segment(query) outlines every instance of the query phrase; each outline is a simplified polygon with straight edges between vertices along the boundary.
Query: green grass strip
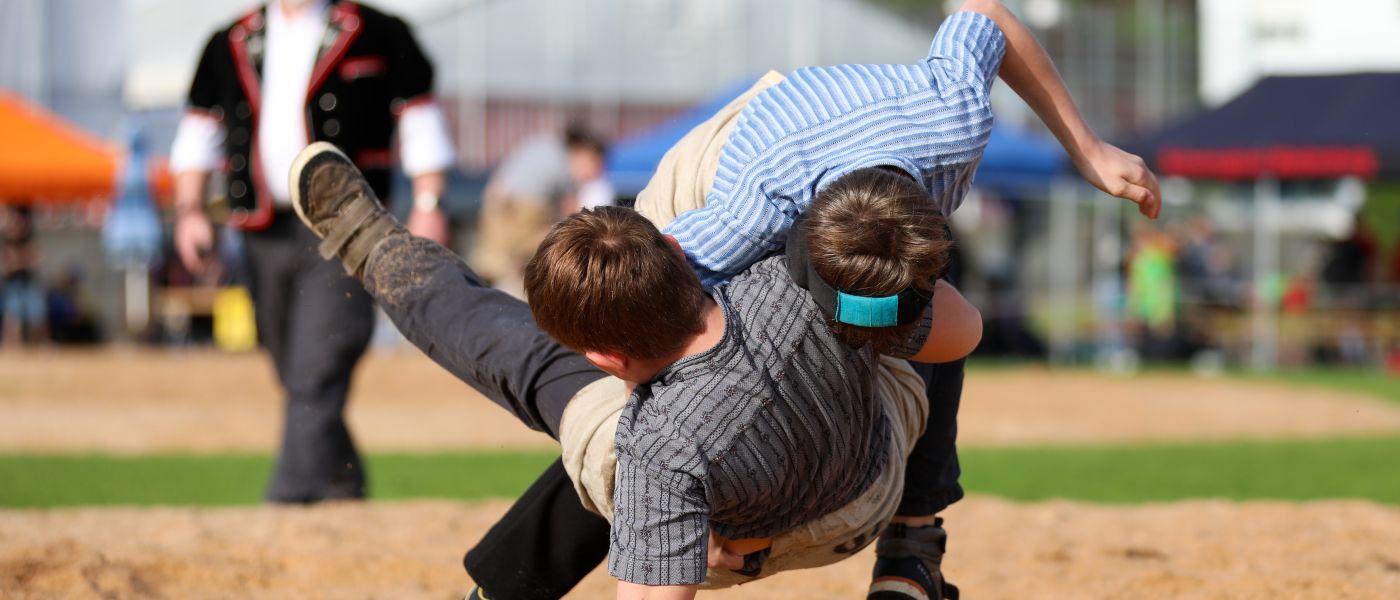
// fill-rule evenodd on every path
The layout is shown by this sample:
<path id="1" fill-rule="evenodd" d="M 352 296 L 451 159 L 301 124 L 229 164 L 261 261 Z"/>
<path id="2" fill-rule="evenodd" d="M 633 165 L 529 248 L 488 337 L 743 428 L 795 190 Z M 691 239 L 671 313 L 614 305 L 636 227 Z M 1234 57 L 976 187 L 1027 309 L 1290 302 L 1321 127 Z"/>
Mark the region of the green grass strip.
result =
<path id="1" fill-rule="evenodd" d="M 1110 503 L 1131 503 L 1197 498 L 1307 500 L 1335 498 L 1358 498 L 1393 504 L 1400 503 L 1400 437 L 1295 441 L 1275 441 L 1090 447 L 970 449 L 962 453 L 963 483 L 967 490 L 1021 500 L 1040 500 L 1057 498 Z"/>
<path id="2" fill-rule="evenodd" d="M 1107 503 L 1133 503 L 1200 498 L 1305 500 L 1352 497 L 1400 505 L 1400 437 L 1320 440 L 1082 447 L 970 448 L 962 452 L 963 482 L 969 492 L 1030 501 L 1056 498 Z M 199 506 L 256 504 L 272 463 L 269 457 L 241 455 L 69 456 L 61 455 L 0 455 L 0 507 L 54 507 L 88 505 L 174 505 Z M 516 497 L 557 455 L 546 453 L 376 454 L 367 459 L 373 499 L 442 498 L 464 500 Z"/>
<path id="3" fill-rule="evenodd" d="M 1375 368 L 1307 367 L 1303 368 L 1290 368 L 1270 373 L 1256 372 L 1234 369 L 1225 372 L 1225 377 L 1246 382 L 1280 384 L 1366 395 L 1400 404 L 1400 376 Z M 1023 360 L 992 357 L 976 357 L 967 363 L 970 378 L 1008 372 L 1042 370 L 1043 366 Z M 1200 378 L 1185 364 L 1148 364 L 1140 373 L 1144 375 L 1166 375 L 1188 380 Z M 1057 368 L 1055 372 L 1075 372 L 1096 374 L 1106 379 L 1120 379 L 1117 375 L 1103 374 L 1088 366 Z"/>
<path id="4" fill-rule="evenodd" d="M 266 455 L 10 455 L 0 456 L 0 507 L 54 507 L 88 505 L 157 505 L 208 506 L 257 504 L 274 462 Z M 527 453 L 480 452 L 432 454 L 376 454 L 366 458 L 373 499 L 446 498 L 469 500 L 517 497 L 558 455 L 543 452 Z"/>

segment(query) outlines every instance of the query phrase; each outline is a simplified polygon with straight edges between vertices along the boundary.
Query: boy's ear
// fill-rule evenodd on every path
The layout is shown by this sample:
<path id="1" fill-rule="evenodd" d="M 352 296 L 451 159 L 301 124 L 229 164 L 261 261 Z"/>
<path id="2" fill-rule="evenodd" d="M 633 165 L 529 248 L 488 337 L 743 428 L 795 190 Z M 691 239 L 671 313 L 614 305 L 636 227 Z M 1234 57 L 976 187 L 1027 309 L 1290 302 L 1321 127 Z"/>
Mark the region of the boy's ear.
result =
<path id="1" fill-rule="evenodd" d="M 611 351 L 586 351 L 583 356 L 592 364 L 605 372 L 620 378 L 626 379 L 623 375 L 631 365 L 631 360 L 626 356 L 620 353 Z"/>
<path id="2" fill-rule="evenodd" d="M 675 250 L 679 252 L 684 256 L 684 250 L 678 240 L 673 236 L 669 234 L 663 234 L 663 236 L 666 240 Z"/>

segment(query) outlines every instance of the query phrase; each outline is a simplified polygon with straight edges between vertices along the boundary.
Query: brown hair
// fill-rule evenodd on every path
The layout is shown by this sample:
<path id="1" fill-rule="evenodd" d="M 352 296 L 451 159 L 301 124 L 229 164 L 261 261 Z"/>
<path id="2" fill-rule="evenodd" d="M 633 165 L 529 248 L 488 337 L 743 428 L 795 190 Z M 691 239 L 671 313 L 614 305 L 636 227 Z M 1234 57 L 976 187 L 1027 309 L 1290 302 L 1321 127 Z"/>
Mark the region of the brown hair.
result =
<path id="1" fill-rule="evenodd" d="M 664 358 L 680 350 L 690 337 L 702 330 L 705 296 L 702 286 L 686 260 L 649 221 L 633 210 L 615 207 L 601 207 L 573 214 L 550 231 L 525 269 L 525 286 L 531 311 L 540 328 L 563 345 L 578 351 L 614 351 L 634 359 Z"/>
<path id="2" fill-rule="evenodd" d="M 816 195 L 806 217 L 807 241 L 810 260 L 817 273 L 829 284 L 841 291 L 864 296 L 882 296 L 895 295 L 912 285 L 931 291 L 934 277 L 944 270 L 950 245 L 945 222 L 925 189 L 907 175 L 878 167 L 857 170 L 841 177 Z M 912 324 L 883 327 L 862 327 L 831 321 L 832 328 L 849 344 L 856 347 L 871 345 L 878 351 L 887 351 L 905 339 Z"/>

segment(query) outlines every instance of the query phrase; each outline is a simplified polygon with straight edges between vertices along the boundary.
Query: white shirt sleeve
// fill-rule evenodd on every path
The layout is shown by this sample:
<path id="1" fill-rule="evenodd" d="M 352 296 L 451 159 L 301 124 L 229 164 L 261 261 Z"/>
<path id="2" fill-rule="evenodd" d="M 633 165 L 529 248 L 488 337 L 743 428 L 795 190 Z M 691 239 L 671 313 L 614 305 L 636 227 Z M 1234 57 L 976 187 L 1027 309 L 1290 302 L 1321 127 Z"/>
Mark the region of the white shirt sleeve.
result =
<path id="1" fill-rule="evenodd" d="M 435 102 L 427 102 L 407 107 L 400 117 L 398 125 L 400 145 L 400 156 L 404 172 L 410 177 L 425 173 L 448 170 L 455 161 L 455 152 L 448 131 L 446 118 L 440 106 Z"/>
<path id="2" fill-rule="evenodd" d="M 211 116 L 196 112 L 186 112 L 180 120 L 170 152 L 169 168 L 172 173 L 191 171 L 213 172 L 219 168 L 223 159 L 223 145 L 225 133 L 223 126 Z"/>

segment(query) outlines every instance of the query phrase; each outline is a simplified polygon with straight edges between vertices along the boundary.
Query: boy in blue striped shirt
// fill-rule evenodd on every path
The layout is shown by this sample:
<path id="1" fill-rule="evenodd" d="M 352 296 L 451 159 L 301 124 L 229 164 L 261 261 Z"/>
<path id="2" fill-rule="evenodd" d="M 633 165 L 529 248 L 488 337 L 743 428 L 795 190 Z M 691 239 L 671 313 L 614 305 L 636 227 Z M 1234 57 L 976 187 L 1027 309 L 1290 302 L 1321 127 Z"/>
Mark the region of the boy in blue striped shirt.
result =
<path id="1" fill-rule="evenodd" d="M 1085 178 L 1105 192 L 1136 202 L 1144 215 L 1155 218 L 1160 207 L 1157 183 L 1140 159 L 1099 140 L 1084 123 L 1047 56 L 1026 28 L 996 0 L 970 0 L 942 25 L 925 60 L 911 65 L 851 65 L 802 69 L 739 101 L 733 123 L 705 133 L 712 138 L 696 142 L 716 152 L 711 184 L 700 185 L 703 200 L 669 224 L 664 231 L 676 237 L 706 288 L 719 285 L 764 257 L 782 250 L 792 224 L 824 189 L 866 169 L 889 170 L 914 180 L 928 194 L 930 207 L 947 215 L 957 208 L 968 190 L 989 135 L 992 121 L 988 90 L 999 75 L 1033 108 L 1064 146 Z M 880 540 L 871 600 L 955 597 L 956 590 L 944 589 L 939 571 L 943 536 L 935 514 L 962 496 L 953 439 L 963 371 L 961 361 L 938 366 L 929 377 L 930 414 L 927 429 L 910 458 L 903 499 L 893 525 Z M 495 597 L 568 589 L 578 580 L 561 581 L 587 569 L 522 569 L 521 560 L 537 565 L 542 555 L 558 561 L 596 564 L 602 557 L 596 541 L 566 529 L 531 537 L 510 533 L 522 527 L 538 533 L 570 489 L 532 489 L 467 558 L 468 571 Z M 684 598 L 694 595 L 694 586 L 650 586 L 620 582 L 619 598 Z M 651 191 L 650 202 L 683 205 L 691 194 L 664 184 Z M 732 566 L 742 559 L 717 550 L 708 558 L 712 567 Z M 490 573 L 488 567 L 517 565 L 507 573 Z M 637 208 L 658 222 L 642 197 Z"/>
<path id="2" fill-rule="evenodd" d="M 703 190 L 704 202 L 676 216 L 662 231 L 675 237 L 706 288 L 720 285 L 761 258 L 782 251 L 795 220 L 836 183 L 859 179 L 871 168 L 892 172 L 914 180 L 927 193 L 929 206 L 947 216 L 958 207 L 969 190 L 992 129 L 990 87 L 998 75 L 1025 100 L 1059 140 L 1083 176 L 1102 191 L 1138 204 L 1141 214 L 1156 219 L 1161 207 L 1158 184 L 1142 160 L 1099 139 L 1086 125 L 1047 55 L 1023 24 L 996 0 L 969 0 L 942 24 L 925 59 L 910 65 L 843 65 L 799 69 L 781 80 L 772 74 L 729 108 L 740 112 L 715 118 L 733 120 L 732 125 L 696 131 L 677 146 L 719 147 L 711 186 Z M 939 569 L 944 536 L 937 513 L 962 497 L 955 445 L 957 411 L 963 376 L 961 360 L 925 368 L 931 410 L 926 431 L 909 459 L 903 498 L 893 525 L 881 538 L 870 599 L 955 598 L 956 589 L 944 589 Z M 655 181 L 638 198 L 638 209 L 657 221 L 657 204 L 679 211 L 686 203 L 686 190 L 669 179 Z M 838 252 L 842 249 L 821 249 L 813 240 L 811 251 Z"/>
<path id="3" fill-rule="evenodd" d="M 761 258 L 781 249 L 794 219 L 806 209 L 818 191 L 851 172 L 868 167 L 886 167 L 906 173 L 926 188 L 933 206 L 948 216 L 960 205 L 969 188 L 993 126 L 989 91 L 998 74 L 1032 107 L 1060 141 L 1086 179 L 1104 191 L 1140 204 L 1141 213 L 1154 219 L 1160 207 L 1156 182 L 1141 160 L 1099 140 L 1084 123 L 1045 52 L 1015 17 L 995 0 L 971 0 L 942 24 L 924 61 L 908 65 L 844 65 L 802 68 L 755 96 L 742 111 L 722 150 L 705 206 L 680 215 L 663 230 L 678 239 L 707 288 L 719 284 Z"/>

